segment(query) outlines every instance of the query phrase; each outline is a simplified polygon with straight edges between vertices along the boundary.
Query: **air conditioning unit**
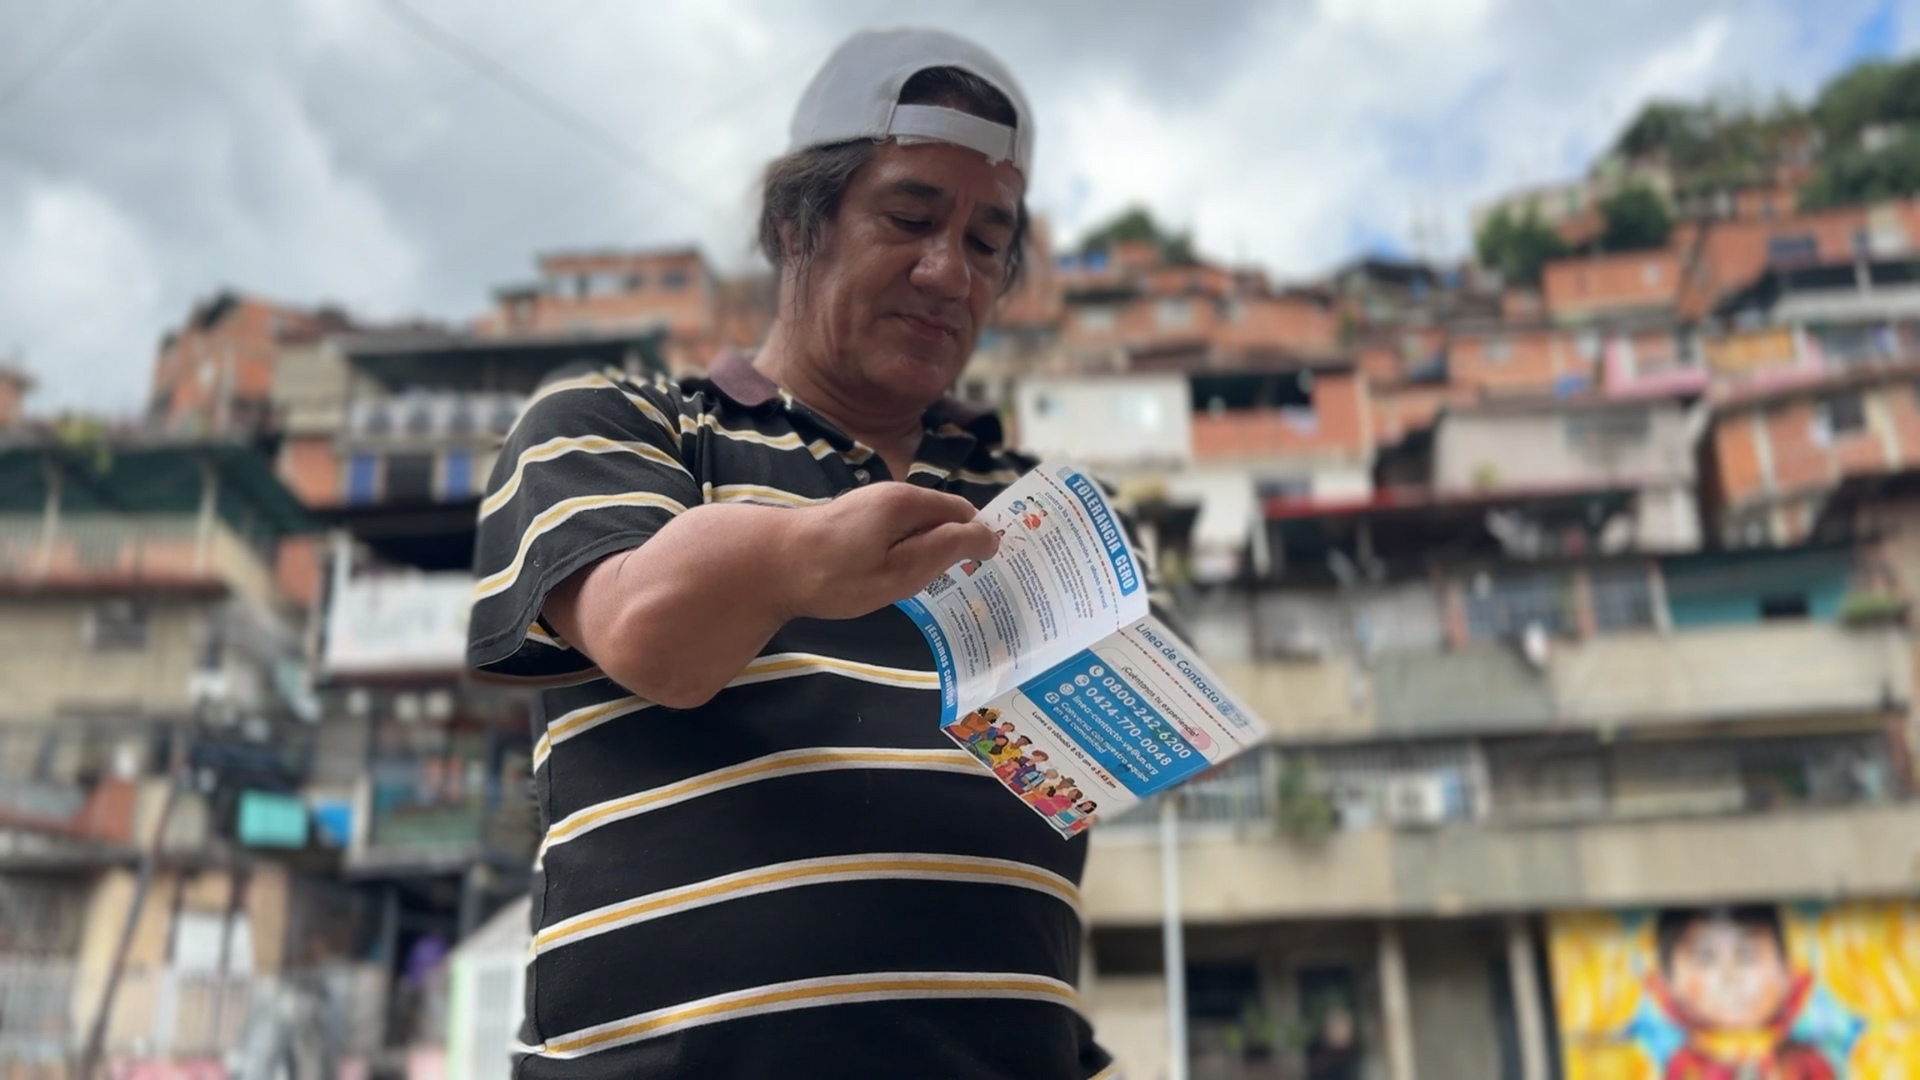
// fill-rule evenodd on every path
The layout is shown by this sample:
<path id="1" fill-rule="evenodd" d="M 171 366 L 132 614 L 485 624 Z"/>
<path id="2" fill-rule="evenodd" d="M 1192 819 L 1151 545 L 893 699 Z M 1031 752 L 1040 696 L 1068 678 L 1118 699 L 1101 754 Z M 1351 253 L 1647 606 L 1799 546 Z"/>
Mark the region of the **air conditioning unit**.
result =
<path id="1" fill-rule="evenodd" d="M 1416 773 L 1390 776 L 1384 788 L 1386 818 L 1396 826 L 1431 827 L 1443 824 L 1447 817 L 1447 784 L 1444 777 L 1431 773 Z"/>

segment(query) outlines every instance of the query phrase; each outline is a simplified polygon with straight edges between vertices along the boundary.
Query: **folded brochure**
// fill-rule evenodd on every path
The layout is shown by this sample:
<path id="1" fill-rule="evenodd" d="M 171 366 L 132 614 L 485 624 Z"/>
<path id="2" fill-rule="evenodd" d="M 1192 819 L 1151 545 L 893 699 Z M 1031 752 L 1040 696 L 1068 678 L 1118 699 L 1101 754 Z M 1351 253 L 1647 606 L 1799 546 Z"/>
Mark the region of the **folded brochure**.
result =
<path id="1" fill-rule="evenodd" d="M 1097 483 L 1072 465 L 1046 462 L 1007 488 L 978 515 L 1000 536 L 1000 552 L 991 560 L 960 563 L 900 605 L 925 635 L 939 668 L 943 729 L 1063 835 L 1071 836 L 1264 740 L 1265 725 L 1232 695 L 1191 649 L 1150 614 L 1145 576 L 1118 517 Z"/>

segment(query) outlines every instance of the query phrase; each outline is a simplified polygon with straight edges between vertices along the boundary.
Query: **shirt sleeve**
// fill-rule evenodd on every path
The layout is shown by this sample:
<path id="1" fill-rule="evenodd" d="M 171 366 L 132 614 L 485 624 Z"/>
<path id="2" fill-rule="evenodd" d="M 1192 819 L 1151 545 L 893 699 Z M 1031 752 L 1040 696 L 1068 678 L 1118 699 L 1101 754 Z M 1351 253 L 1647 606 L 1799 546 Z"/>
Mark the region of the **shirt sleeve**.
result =
<path id="1" fill-rule="evenodd" d="M 509 435 L 494 468 L 479 513 L 475 558 L 475 587 L 469 627 L 468 663 L 483 674 L 514 679 L 545 679 L 592 672 L 594 663 L 537 620 L 549 592 L 577 571 L 608 555 L 642 545 L 670 520 L 702 501 L 702 492 L 681 454 L 680 392 L 664 380 L 644 384 L 610 371 L 551 382 L 535 395 Z"/>

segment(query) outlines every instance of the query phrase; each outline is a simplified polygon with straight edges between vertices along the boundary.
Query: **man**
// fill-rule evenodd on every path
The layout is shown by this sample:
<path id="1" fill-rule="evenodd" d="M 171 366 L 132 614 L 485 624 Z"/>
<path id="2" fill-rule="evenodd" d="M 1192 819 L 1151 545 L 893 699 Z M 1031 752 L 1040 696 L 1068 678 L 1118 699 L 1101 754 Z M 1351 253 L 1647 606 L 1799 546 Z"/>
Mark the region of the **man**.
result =
<path id="1" fill-rule="evenodd" d="M 779 316 L 756 359 L 721 359 L 705 379 L 637 381 L 612 373 L 561 380 L 538 393 L 507 442 L 482 508 L 470 660 L 492 675 L 543 681 L 545 721 L 533 755 L 545 835 L 532 891 L 535 932 L 520 1077 L 747 1076 L 1088 1078 L 1112 1073 L 1074 1002 L 1081 933 L 1076 904 L 1085 840 L 1064 841 L 939 729 L 938 679 L 922 636 L 892 605 L 961 560 L 991 558 L 998 541 L 974 513 L 1032 462 L 1003 450 L 998 422 L 944 400 L 992 309 L 1019 271 L 1033 120 L 1007 70 L 977 46 L 942 33 L 859 34 L 836 51 L 800 100 L 789 153 L 767 171 L 760 239 L 781 275 Z M 956 933 L 955 911 L 995 910 L 994 935 Z"/>

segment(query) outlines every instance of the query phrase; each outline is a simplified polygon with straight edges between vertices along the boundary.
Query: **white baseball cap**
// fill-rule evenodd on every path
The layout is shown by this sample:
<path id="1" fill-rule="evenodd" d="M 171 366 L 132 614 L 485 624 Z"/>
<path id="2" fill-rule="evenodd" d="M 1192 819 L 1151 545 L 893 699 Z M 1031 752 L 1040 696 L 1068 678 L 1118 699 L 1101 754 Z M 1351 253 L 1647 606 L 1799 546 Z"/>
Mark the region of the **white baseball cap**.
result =
<path id="1" fill-rule="evenodd" d="M 976 149 L 993 161 L 1010 160 L 1022 176 L 1029 176 L 1033 147 L 1032 115 L 1021 89 L 1003 64 L 980 46 L 952 34 L 931 30 L 860 31 L 838 47 L 802 94 L 790 128 L 790 152 L 859 139 L 944 142 Z M 958 68 L 982 79 L 1004 94 L 1014 107 L 1018 123 L 1011 127 L 944 106 L 899 104 L 898 98 L 905 83 L 918 72 L 941 67 Z"/>

